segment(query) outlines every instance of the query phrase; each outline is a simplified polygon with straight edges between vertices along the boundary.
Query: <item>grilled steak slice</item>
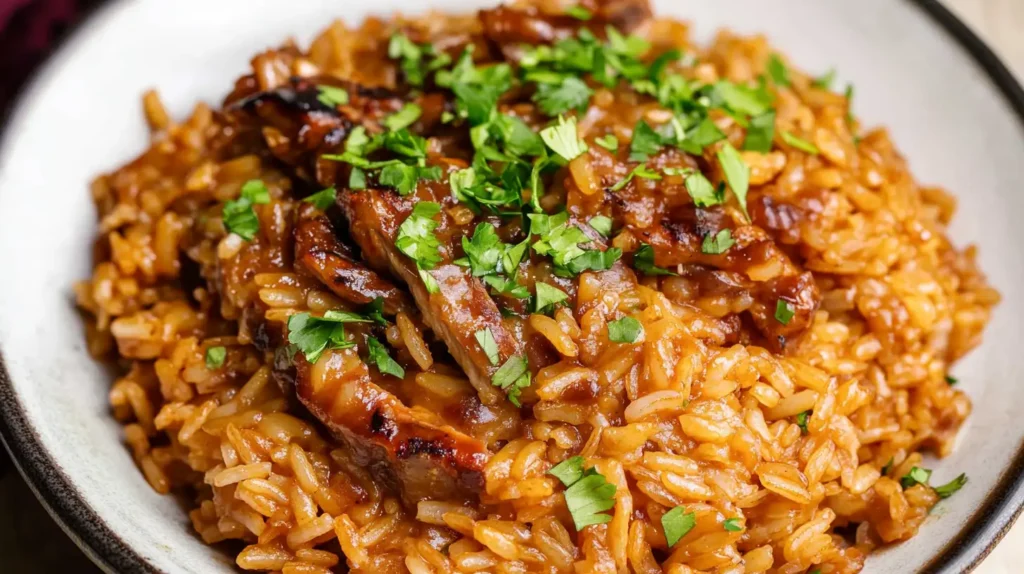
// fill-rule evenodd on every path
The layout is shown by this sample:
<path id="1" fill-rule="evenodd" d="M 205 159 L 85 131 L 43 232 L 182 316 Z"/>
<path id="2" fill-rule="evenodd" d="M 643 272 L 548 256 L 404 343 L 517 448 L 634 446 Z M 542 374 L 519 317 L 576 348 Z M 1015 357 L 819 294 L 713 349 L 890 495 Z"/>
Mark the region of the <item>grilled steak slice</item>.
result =
<path id="1" fill-rule="evenodd" d="M 407 507 L 412 508 L 421 500 L 475 500 L 483 484 L 482 470 L 491 457 L 484 443 L 446 424 L 435 415 L 424 410 L 408 408 L 395 396 L 373 382 L 368 368 L 354 349 L 325 353 L 314 366 L 298 353 L 291 362 L 279 355 L 275 363 L 274 377 L 283 388 L 293 388 L 298 401 L 328 429 L 335 440 L 343 441 L 350 449 L 356 463 L 369 469 L 375 478 L 400 494 Z"/>
<path id="2" fill-rule="evenodd" d="M 361 305 L 368 304 L 378 297 L 383 299 L 385 312 L 391 315 L 415 309 L 408 295 L 388 280 L 359 263 L 347 254 L 344 246 L 334 233 L 333 227 L 327 216 L 309 206 L 304 206 L 295 229 L 295 259 L 298 265 L 316 277 L 342 299 Z"/>
<path id="3" fill-rule="evenodd" d="M 415 200 L 436 198 L 430 191 L 421 189 L 418 194 L 403 198 L 393 193 L 377 190 L 343 192 L 339 197 L 343 211 L 349 219 L 351 234 L 363 253 L 364 258 L 378 269 L 386 269 L 406 282 L 426 323 L 446 344 L 450 353 L 464 370 L 485 405 L 492 405 L 504 399 L 501 391 L 492 385 L 491 378 L 502 363 L 514 355 L 522 355 L 522 345 L 506 326 L 497 306 L 488 294 L 485 285 L 465 268 L 451 263 L 457 248 L 455 242 L 468 231 L 461 229 L 442 211 L 442 222 L 435 234 L 441 242 L 444 261 L 429 272 L 440 288 L 437 293 L 429 293 L 413 261 L 400 252 L 395 244 L 399 226 L 411 212 Z M 476 338 L 476 332 L 489 328 L 497 344 L 499 361 L 492 365 Z"/>

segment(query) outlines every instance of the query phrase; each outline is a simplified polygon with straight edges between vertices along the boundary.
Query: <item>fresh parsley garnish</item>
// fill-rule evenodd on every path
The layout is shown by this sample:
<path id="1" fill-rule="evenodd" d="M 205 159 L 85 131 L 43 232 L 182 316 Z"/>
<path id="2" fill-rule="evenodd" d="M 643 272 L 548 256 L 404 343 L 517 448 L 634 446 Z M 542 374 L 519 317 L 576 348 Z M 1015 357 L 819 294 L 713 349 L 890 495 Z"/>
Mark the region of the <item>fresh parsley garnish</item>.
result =
<path id="1" fill-rule="evenodd" d="M 590 242 L 590 238 L 577 226 L 568 224 L 568 214 L 563 212 L 555 215 L 537 214 L 529 214 L 531 225 L 530 234 L 541 236 L 533 245 L 533 250 L 539 254 L 550 256 L 555 265 L 556 274 L 563 276 L 572 276 L 587 270 L 600 270 L 609 269 L 621 256 L 621 249 L 611 248 L 604 251 L 597 249 L 584 250 L 579 244 Z"/>
<path id="2" fill-rule="evenodd" d="M 952 376 L 946 374 L 945 379 L 946 383 L 952 386 L 957 384 L 959 382 L 958 379 Z"/>
<path id="3" fill-rule="evenodd" d="M 304 202 L 310 203 L 320 210 L 326 210 L 336 202 L 336 190 L 333 186 L 310 195 L 303 199 Z"/>
<path id="4" fill-rule="evenodd" d="M 511 403 L 517 407 L 521 407 L 520 397 L 522 389 L 529 386 L 531 378 L 527 359 L 523 356 L 516 355 L 509 358 L 494 374 L 492 378 L 492 384 L 500 388 L 506 392 Z"/>
<path id="5" fill-rule="evenodd" d="M 604 237 L 610 237 L 612 232 L 613 220 L 607 216 L 601 215 L 592 217 L 588 222 L 588 225 Z"/>
<path id="6" fill-rule="evenodd" d="M 385 346 L 374 337 L 367 337 L 366 342 L 370 361 L 374 363 L 382 374 L 388 374 L 401 379 L 405 377 L 405 371 L 403 367 L 390 356 Z"/>
<path id="7" fill-rule="evenodd" d="M 727 181 L 748 220 L 749 216 L 747 209 L 747 194 L 749 186 L 750 170 L 736 149 L 730 144 L 726 143 L 718 152 L 717 156 Z"/>
<path id="8" fill-rule="evenodd" d="M 807 427 L 808 419 L 812 411 L 804 411 L 796 415 L 796 423 L 801 430 L 801 434 L 806 434 L 809 432 Z"/>
<path id="9" fill-rule="evenodd" d="M 617 137 L 612 134 L 608 134 L 594 139 L 596 144 L 613 153 L 618 152 L 619 143 Z"/>
<path id="10" fill-rule="evenodd" d="M 398 112 L 384 119 L 383 123 L 388 130 L 394 132 L 401 130 L 410 126 L 415 123 L 422 113 L 422 110 L 419 105 L 412 103 L 406 103 Z"/>
<path id="11" fill-rule="evenodd" d="M 654 263 L 655 256 L 653 248 L 647 244 L 642 244 L 634 253 L 633 262 L 636 269 L 649 276 L 657 276 L 659 275 L 672 276 L 678 275 L 669 270 L 656 266 Z"/>
<path id="12" fill-rule="evenodd" d="M 317 89 L 319 93 L 317 100 L 326 106 L 333 107 L 340 105 L 345 105 L 349 103 L 349 93 L 344 89 L 339 87 L 326 85 L 318 85 Z"/>
<path id="13" fill-rule="evenodd" d="M 327 350 L 355 347 L 355 343 L 346 338 L 344 327 L 344 323 L 359 322 L 369 322 L 370 320 L 349 312 L 327 311 L 323 317 L 316 317 L 304 312 L 292 315 L 288 320 L 288 341 L 302 351 L 309 363 L 316 363 L 322 353 Z"/>
<path id="14" fill-rule="evenodd" d="M 662 137 L 648 124 L 644 120 L 640 120 L 636 125 L 633 132 L 633 138 L 630 145 L 630 161 L 636 161 L 643 162 L 648 160 L 651 156 L 655 155 L 662 149 L 663 145 Z"/>
<path id="15" fill-rule="evenodd" d="M 226 358 L 226 348 L 223 346 L 215 346 L 207 349 L 205 355 L 205 363 L 207 368 L 211 370 L 219 368 L 222 366 Z"/>
<path id="16" fill-rule="evenodd" d="M 784 142 L 792 147 L 813 155 L 818 155 L 820 152 L 818 148 L 813 143 L 798 137 L 787 131 L 783 131 L 780 136 Z"/>
<path id="17" fill-rule="evenodd" d="M 745 150 L 766 153 L 771 151 L 774 136 L 776 115 L 775 111 L 770 111 L 750 119 L 745 141 L 743 146 Z"/>
<path id="18" fill-rule="evenodd" d="M 567 119 L 563 116 L 559 116 L 557 124 L 546 128 L 540 131 L 541 138 L 548 147 L 566 161 L 571 161 L 587 151 L 587 145 L 578 137 L 576 120 L 573 116 Z"/>
<path id="19" fill-rule="evenodd" d="M 915 466 L 910 469 L 910 471 L 900 479 L 900 483 L 903 488 L 907 489 L 917 484 L 919 484 L 927 486 L 932 472 L 931 470 Z"/>
<path id="20" fill-rule="evenodd" d="M 399 231 L 395 244 L 400 251 L 415 261 L 420 270 L 426 270 L 433 269 L 442 259 L 439 251 L 440 243 L 432 231 L 438 226 L 438 222 L 434 219 L 440 212 L 440 205 L 435 202 L 420 202 L 415 205 L 411 213 L 399 227 Z"/>
<path id="21" fill-rule="evenodd" d="M 695 206 L 703 208 L 710 207 L 721 204 L 724 200 L 724 189 L 720 187 L 716 188 L 701 172 L 694 172 L 687 176 L 684 182 L 687 190 L 693 201 Z"/>
<path id="22" fill-rule="evenodd" d="M 934 487 L 936 494 L 942 499 L 948 498 L 965 486 L 968 481 L 966 474 L 962 473 L 947 484 Z"/>
<path id="23" fill-rule="evenodd" d="M 540 313 L 544 312 L 547 308 L 552 307 L 568 299 L 568 295 L 565 292 L 558 288 L 543 282 L 535 282 L 536 295 L 534 309 L 535 312 Z"/>
<path id="24" fill-rule="evenodd" d="M 738 532 L 743 530 L 743 527 L 740 523 L 741 519 L 737 517 L 733 517 L 725 520 L 723 524 L 724 529 L 731 532 Z"/>
<path id="25" fill-rule="evenodd" d="M 777 54 L 772 54 L 769 58 L 767 68 L 768 73 L 773 82 L 779 86 L 790 86 L 790 79 L 789 72 L 785 64 Z"/>
<path id="26" fill-rule="evenodd" d="M 822 89 L 830 89 L 837 73 L 835 69 L 830 69 L 824 74 L 813 80 L 812 86 Z"/>
<path id="27" fill-rule="evenodd" d="M 890 457 L 889 461 L 880 469 L 880 473 L 883 477 L 887 475 L 891 469 L 894 463 L 894 457 Z"/>
<path id="28" fill-rule="evenodd" d="M 701 248 L 702 253 L 712 255 L 722 254 L 729 250 L 735 243 L 729 229 L 722 229 L 716 234 L 709 233 L 703 240 Z"/>
<path id="29" fill-rule="evenodd" d="M 634 343 L 643 335 L 644 331 L 642 324 L 634 318 L 629 316 L 608 322 L 608 331 L 609 341 L 620 343 Z"/>
<path id="30" fill-rule="evenodd" d="M 574 76 L 562 77 L 559 83 L 540 83 L 533 99 L 544 114 L 554 117 L 575 110 L 580 111 L 585 109 L 594 91 L 586 83 Z"/>
<path id="31" fill-rule="evenodd" d="M 721 131 L 713 121 L 709 117 L 704 119 L 694 127 L 685 132 L 685 138 L 676 145 L 686 152 L 695 155 L 700 155 L 704 148 L 726 138 L 725 133 Z"/>
<path id="32" fill-rule="evenodd" d="M 661 521 L 666 539 L 669 548 L 673 547 L 676 543 L 696 526 L 696 516 L 695 512 L 686 512 L 684 506 L 678 506 L 666 512 L 662 517 Z"/>
<path id="33" fill-rule="evenodd" d="M 593 17 L 593 13 L 585 7 L 580 5 L 574 5 L 566 8 L 565 12 L 566 14 L 582 21 L 589 21 Z"/>
<path id="34" fill-rule="evenodd" d="M 795 314 L 794 310 L 786 300 L 778 299 L 774 315 L 774 316 L 777 321 L 783 325 L 788 325 Z"/>
<path id="35" fill-rule="evenodd" d="M 474 336 L 481 348 L 485 353 L 489 361 L 492 366 L 497 366 L 500 359 L 498 346 L 490 328 L 485 328 L 475 332 Z"/>
<path id="36" fill-rule="evenodd" d="M 269 192 L 263 181 L 256 179 L 243 183 L 239 199 L 226 201 L 222 211 L 222 218 L 224 225 L 228 232 L 236 234 L 246 241 L 252 241 L 259 229 L 259 221 L 253 208 L 254 204 L 268 204 L 270 200 Z"/>
<path id="37" fill-rule="evenodd" d="M 658 180 L 662 179 L 661 175 L 657 172 L 651 169 L 644 164 L 639 164 L 624 178 L 610 188 L 609 191 L 614 192 L 619 191 L 624 188 L 636 177 L 652 180 Z"/>
<path id="38" fill-rule="evenodd" d="M 566 503 L 578 532 L 588 525 L 603 524 L 611 521 L 613 516 L 603 513 L 614 507 L 616 486 L 610 483 L 594 468 L 584 469 L 585 459 L 580 456 L 574 456 L 551 468 L 548 473 L 559 479 L 566 488 L 564 495 Z"/>

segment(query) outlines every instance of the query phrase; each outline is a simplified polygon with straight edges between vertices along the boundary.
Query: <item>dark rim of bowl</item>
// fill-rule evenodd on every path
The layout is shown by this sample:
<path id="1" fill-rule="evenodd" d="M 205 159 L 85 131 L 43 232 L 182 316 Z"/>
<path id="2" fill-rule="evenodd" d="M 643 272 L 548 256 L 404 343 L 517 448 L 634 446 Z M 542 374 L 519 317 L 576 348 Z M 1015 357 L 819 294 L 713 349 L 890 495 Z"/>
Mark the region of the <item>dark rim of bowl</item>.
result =
<path id="1" fill-rule="evenodd" d="M 0 351 L 0 437 L 16 466 L 44 507 L 76 544 L 98 565 L 106 571 L 126 573 L 157 572 L 157 568 L 122 540 L 86 502 L 73 483 L 45 449 L 16 396 Z M 1024 447 L 1017 454 L 983 504 L 969 519 L 957 537 L 925 567 L 924 572 L 939 574 L 958 574 L 975 569 L 1004 537 L 1024 508 Z M 921 9 L 973 58 L 1003 95 L 1024 127 L 1024 88 L 990 47 L 963 22 L 937 0 L 905 0 Z M 96 13 L 102 11 L 94 8 L 54 46 L 13 100 L 0 127 L 0 136 L 24 96 L 35 84 L 51 58 L 95 18 Z M 108 6 L 117 3 L 105 2 L 99 6 Z"/>

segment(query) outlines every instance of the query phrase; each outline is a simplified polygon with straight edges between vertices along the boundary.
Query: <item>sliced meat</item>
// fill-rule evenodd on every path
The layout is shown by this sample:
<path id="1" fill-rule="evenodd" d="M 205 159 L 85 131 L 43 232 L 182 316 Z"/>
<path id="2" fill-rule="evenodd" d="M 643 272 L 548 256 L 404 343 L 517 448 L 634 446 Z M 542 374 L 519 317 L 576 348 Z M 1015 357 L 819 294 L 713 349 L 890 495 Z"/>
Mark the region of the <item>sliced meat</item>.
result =
<path id="1" fill-rule="evenodd" d="M 407 284 L 426 323 L 446 344 L 450 353 L 464 370 L 484 404 L 494 404 L 504 399 L 503 393 L 491 383 L 492 377 L 502 363 L 513 356 L 522 355 L 522 346 L 506 327 L 498 307 L 489 296 L 485 285 L 466 268 L 450 263 L 457 248 L 453 243 L 461 236 L 445 213 L 440 214 L 443 222 L 435 234 L 442 243 L 442 252 L 446 260 L 429 271 L 439 286 L 439 292 L 431 294 L 427 290 L 414 263 L 394 246 L 399 226 L 411 212 L 415 201 L 428 198 L 434 201 L 435 195 L 400 197 L 394 193 L 377 190 L 344 192 L 338 198 L 349 221 L 352 236 L 361 249 L 366 260 L 379 269 L 387 269 Z M 497 364 L 492 364 L 476 339 L 476 332 L 489 328 L 497 344 L 499 357 Z M 419 190 L 419 194 L 431 194 L 431 190 Z"/>
<path id="2" fill-rule="evenodd" d="M 483 485 L 482 472 L 491 455 L 482 442 L 446 424 L 436 416 L 423 410 L 408 408 L 396 397 L 373 382 L 368 368 L 353 349 L 324 354 L 313 366 L 299 352 L 291 361 L 280 352 L 275 363 L 274 376 L 282 387 L 293 388 L 298 401 L 328 429 L 335 440 L 343 441 L 350 449 L 356 464 L 366 467 L 375 478 L 400 494 L 407 507 L 412 508 L 421 500 L 476 500 Z"/>
<path id="3" fill-rule="evenodd" d="M 383 299 L 385 312 L 390 315 L 412 311 L 414 307 L 407 294 L 390 282 L 348 255 L 344 246 L 334 233 L 333 227 L 327 216 L 307 205 L 300 213 L 295 232 L 295 260 L 301 267 L 317 278 L 342 299 L 360 305 L 368 304 L 378 297 Z"/>

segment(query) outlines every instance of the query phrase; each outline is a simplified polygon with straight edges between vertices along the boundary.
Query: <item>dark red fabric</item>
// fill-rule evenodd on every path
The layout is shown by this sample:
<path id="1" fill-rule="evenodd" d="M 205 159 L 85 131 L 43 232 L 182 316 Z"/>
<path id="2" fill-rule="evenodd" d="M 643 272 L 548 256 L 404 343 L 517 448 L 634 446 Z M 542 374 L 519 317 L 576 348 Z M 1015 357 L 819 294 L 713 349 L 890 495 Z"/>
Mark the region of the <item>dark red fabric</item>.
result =
<path id="1" fill-rule="evenodd" d="M 0 0 L 0 111 L 6 112 L 14 97 L 25 81 L 75 23 L 104 0 Z"/>

